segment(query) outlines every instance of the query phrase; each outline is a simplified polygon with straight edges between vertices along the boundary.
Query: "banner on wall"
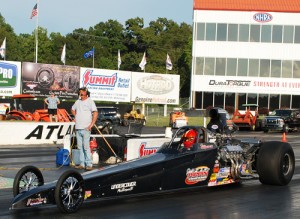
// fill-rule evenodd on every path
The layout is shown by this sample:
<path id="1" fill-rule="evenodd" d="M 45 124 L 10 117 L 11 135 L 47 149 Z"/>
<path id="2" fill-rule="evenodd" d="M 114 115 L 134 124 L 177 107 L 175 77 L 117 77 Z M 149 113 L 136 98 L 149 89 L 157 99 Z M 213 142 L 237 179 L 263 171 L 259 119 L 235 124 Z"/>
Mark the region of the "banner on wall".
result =
<path id="1" fill-rule="evenodd" d="M 179 104 L 179 90 L 180 76 L 171 74 L 164 74 L 144 73 L 132 72 L 132 92 L 131 101 L 134 101 L 135 103 L 166 104 Z"/>
<path id="2" fill-rule="evenodd" d="M 273 94 L 286 94 L 299 95 L 300 81 L 299 79 L 285 78 L 254 77 L 219 76 L 197 75 L 193 75 L 193 90 L 196 91 L 219 92 L 225 92 L 248 93 Z"/>
<path id="3" fill-rule="evenodd" d="M 123 102 L 130 102 L 131 80 L 131 72 L 127 71 L 109 70 L 105 69 L 87 68 L 80 68 L 80 86 L 86 87 L 89 89 L 91 98 L 96 101 L 102 101 Z"/>
<path id="4" fill-rule="evenodd" d="M 77 99 L 78 95 L 79 81 L 80 67 L 76 66 L 59 65 L 47 64 L 34 63 L 24 62 L 22 65 L 22 94 L 31 94 L 37 97 L 44 97 L 48 96 L 50 91 L 53 91 L 59 98 L 70 99 Z"/>
<path id="5" fill-rule="evenodd" d="M 21 85 L 20 84 L 21 66 L 21 62 L 4 61 L 0 61 L 0 96 L 5 96 L 10 97 L 14 95 L 15 94 L 20 94 L 20 89 Z"/>

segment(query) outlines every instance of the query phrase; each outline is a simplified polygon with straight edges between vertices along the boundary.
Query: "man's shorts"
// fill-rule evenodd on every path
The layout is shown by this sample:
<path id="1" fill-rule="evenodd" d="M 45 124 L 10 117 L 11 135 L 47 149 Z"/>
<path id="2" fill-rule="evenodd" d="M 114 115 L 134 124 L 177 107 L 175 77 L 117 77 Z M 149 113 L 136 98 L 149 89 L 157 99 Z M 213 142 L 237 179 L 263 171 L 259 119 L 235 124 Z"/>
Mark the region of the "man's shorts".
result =
<path id="1" fill-rule="evenodd" d="M 48 114 L 51 115 L 56 115 L 57 113 L 57 109 L 48 109 Z"/>

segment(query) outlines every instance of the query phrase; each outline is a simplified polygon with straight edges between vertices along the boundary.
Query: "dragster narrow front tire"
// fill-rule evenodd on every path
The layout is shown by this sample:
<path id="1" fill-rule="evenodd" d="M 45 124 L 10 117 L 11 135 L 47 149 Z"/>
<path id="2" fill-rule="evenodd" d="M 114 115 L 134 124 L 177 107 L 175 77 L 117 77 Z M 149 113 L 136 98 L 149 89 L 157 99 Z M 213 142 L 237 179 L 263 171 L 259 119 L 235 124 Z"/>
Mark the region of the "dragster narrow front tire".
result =
<path id="1" fill-rule="evenodd" d="M 259 175 L 259 179 L 262 184 L 277 185 L 283 186 L 288 184 L 291 180 L 293 176 L 295 168 L 295 157 L 294 152 L 290 144 L 286 142 L 270 141 L 271 142 L 266 142 L 262 144 L 258 152 L 257 169 Z"/>
<path id="2" fill-rule="evenodd" d="M 81 206 L 84 200 L 85 191 L 84 186 L 84 181 L 80 173 L 77 172 L 73 170 L 68 170 L 61 175 L 57 182 L 55 190 L 55 201 L 57 206 L 61 212 L 66 213 L 73 213 L 77 211 Z"/>
<path id="3" fill-rule="evenodd" d="M 44 180 L 43 176 L 41 172 L 37 167 L 33 166 L 25 166 L 19 170 L 14 179 L 13 186 L 13 195 L 14 197 L 23 192 L 28 191 L 33 188 L 40 186 L 41 186 L 44 184 Z"/>

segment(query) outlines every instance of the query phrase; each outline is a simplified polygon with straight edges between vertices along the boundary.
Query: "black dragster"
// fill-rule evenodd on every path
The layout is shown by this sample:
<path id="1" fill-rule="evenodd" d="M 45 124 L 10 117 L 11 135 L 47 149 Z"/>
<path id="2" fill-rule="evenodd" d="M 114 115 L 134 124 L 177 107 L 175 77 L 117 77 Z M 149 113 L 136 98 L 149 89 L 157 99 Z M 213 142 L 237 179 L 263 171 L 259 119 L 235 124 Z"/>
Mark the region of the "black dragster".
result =
<path id="1" fill-rule="evenodd" d="M 74 170 L 68 170 L 61 175 L 58 180 L 44 184 L 43 176 L 38 168 L 31 166 L 23 167 L 15 177 L 13 190 L 14 196 L 11 209 L 27 208 L 48 205 L 56 205 L 64 213 L 75 213 L 85 201 L 124 196 L 129 197 L 136 195 L 160 193 L 166 191 L 208 186 L 218 186 L 240 182 L 251 179 L 258 179 L 261 183 L 282 186 L 287 185 L 293 177 L 295 166 L 295 158 L 293 150 L 289 143 L 276 141 L 263 142 L 257 139 L 237 139 L 233 137 L 231 127 L 221 130 L 218 123 L 209 125 L 210 130 L 204 127 L 197 127 L 187 126 L 179 128 L 174 134 L 169 143 L 165 143 L 156 153 L 136 160 L 120 163 L 93 170 L 82 174 Z M 185 137 L 187 132 L 192 133 L 196 134 L 192 144 L 187 147 L 184 146 Z"/>

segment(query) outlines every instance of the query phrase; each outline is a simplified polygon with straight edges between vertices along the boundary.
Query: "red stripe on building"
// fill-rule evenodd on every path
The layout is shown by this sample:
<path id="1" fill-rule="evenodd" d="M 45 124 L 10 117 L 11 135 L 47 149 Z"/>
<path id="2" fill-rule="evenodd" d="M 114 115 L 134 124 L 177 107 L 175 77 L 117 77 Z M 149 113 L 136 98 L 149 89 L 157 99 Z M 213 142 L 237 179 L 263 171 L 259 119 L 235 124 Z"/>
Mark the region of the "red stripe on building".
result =
<path id="1" fill-rule="evenodd" d="M 255 0 L 194 0 L 194 10 L 222 10 L 245 11 L 259 11 L 280 12 L 300 12 L 300 0 L 259 0 L 261 1 Z"/>

